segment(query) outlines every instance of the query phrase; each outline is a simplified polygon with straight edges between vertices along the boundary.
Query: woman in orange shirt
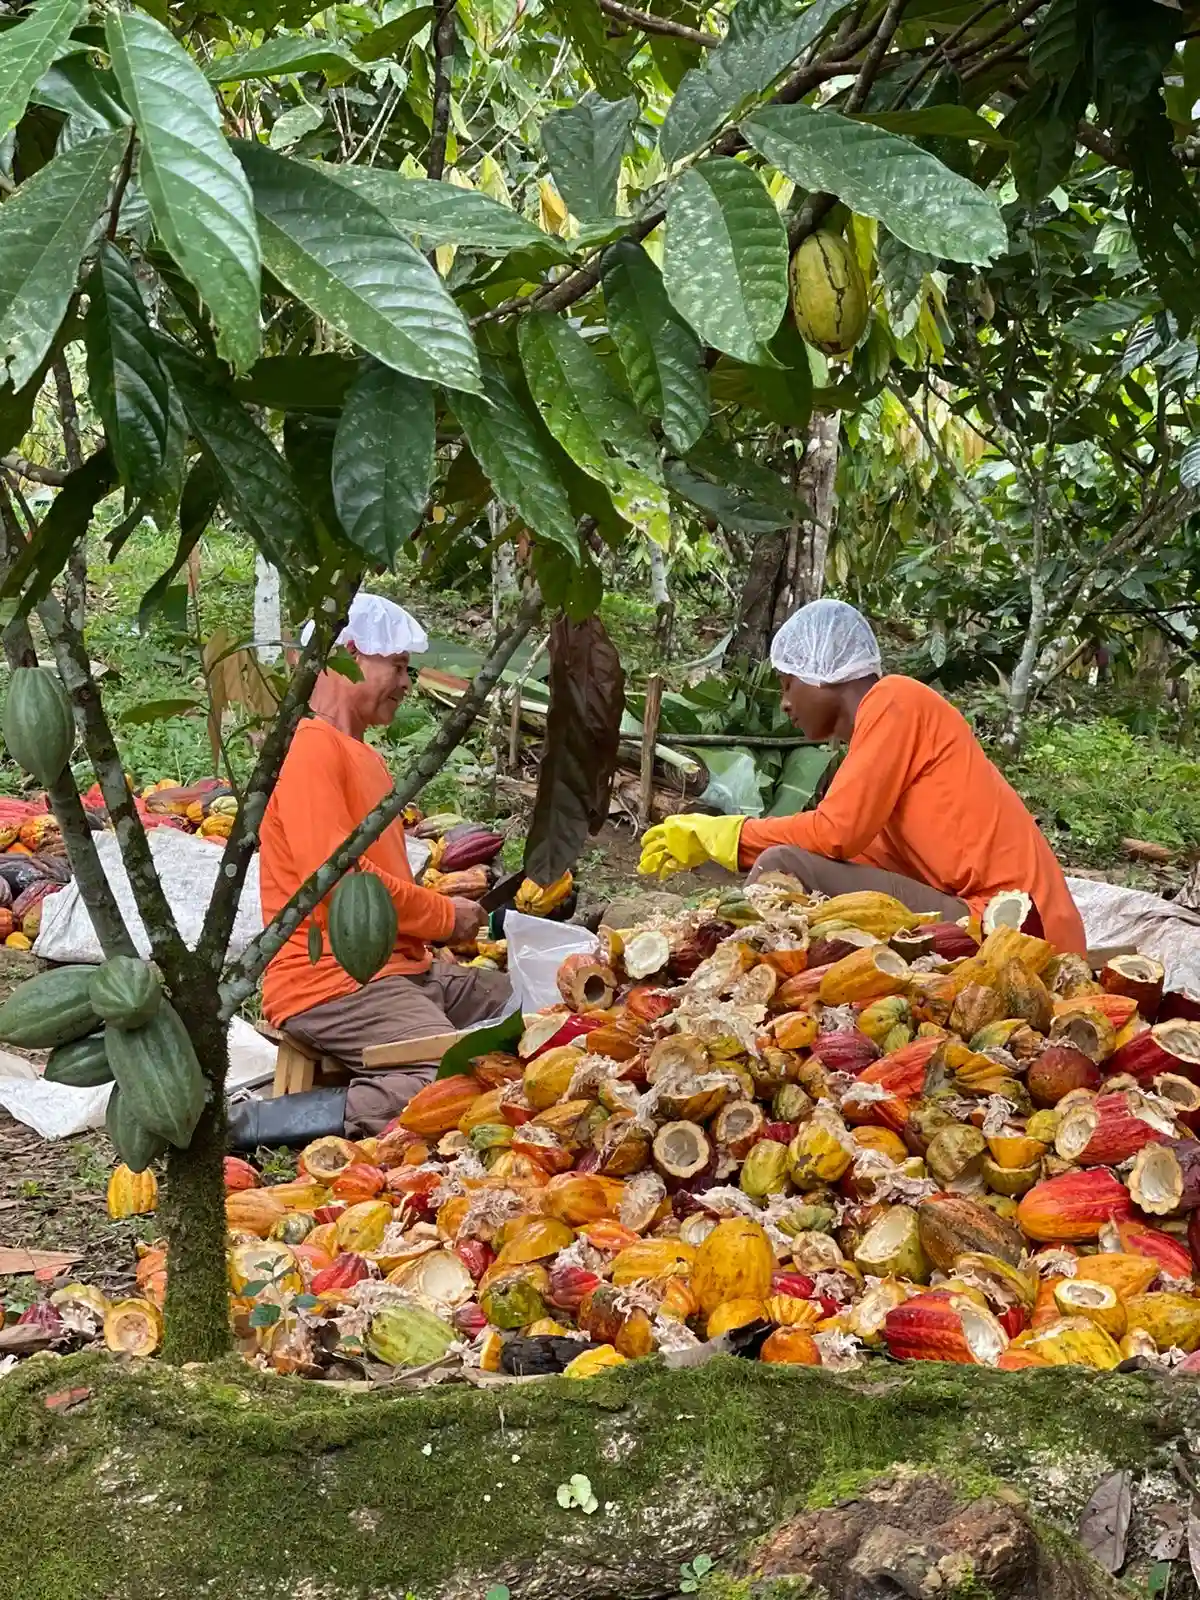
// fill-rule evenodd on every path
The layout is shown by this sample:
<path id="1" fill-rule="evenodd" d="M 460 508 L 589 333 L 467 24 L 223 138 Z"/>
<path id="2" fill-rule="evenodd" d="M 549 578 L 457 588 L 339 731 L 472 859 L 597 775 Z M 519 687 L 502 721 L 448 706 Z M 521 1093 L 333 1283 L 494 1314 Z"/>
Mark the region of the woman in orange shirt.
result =
<path id="1" fill-rule="evenodd" d="M 847 740 L 850 748 L 822 803 L 813 811 L 782 818 L 676 816 L 647 832 L 639 870 L 663 877 L 710 859 L 733 870 L 751 866 L 750 880 L 769 870 L 791 873 L 809 889 L 829 896 L 861 889 L 888 892 L 916 912 L 937 912 L 950 920 L 981 911 L 995 892 L 1016 888 L 1029 893 L 1045 936 L 1061 951 L 1085 952 L 1085 932 L 1056 857 L 1021 800 L 984 753 L 962 714 L 929 687 L 905 676 L 883 675 L 877 642 L 864 616 L 843 602 L 825 598 L 802 608 L 780 629 L 772 644 L 772 662 L 780 674 L 783 709 L 810 740 Z"/>

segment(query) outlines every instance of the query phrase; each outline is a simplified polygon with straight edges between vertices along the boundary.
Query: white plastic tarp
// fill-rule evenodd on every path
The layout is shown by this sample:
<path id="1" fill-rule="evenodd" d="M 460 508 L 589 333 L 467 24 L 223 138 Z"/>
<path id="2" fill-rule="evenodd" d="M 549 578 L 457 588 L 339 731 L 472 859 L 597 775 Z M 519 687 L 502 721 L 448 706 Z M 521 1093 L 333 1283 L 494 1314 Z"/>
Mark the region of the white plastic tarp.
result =
<path id="1" fill-rule="evenodd" d="M 1147 892 L 1106 882 L 1068 876 L 1067 884 L 1083 918 L 1089 948 L 1096 949 L 1116 945 L 1130 945 L 1164 963 L 1167 989 L 1186 990 L 1200 996 L 1200 913 Z"/>

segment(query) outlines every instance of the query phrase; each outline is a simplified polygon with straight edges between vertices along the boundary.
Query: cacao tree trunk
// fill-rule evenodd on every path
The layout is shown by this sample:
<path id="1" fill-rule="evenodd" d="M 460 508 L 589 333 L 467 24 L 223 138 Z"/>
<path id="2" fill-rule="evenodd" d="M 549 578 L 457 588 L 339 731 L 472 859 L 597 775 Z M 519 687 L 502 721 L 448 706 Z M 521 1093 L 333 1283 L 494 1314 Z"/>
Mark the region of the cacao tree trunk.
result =
<path id="1" fill-rule="evenodd" d="M 175 1364 L 215 1360 L 229 1351 L 231 1340 L 228 1309 L 227 1246 L 223 1160 L 226 1148 L 225 1082 L 228 1070 L 227 1030 L 218 1019 L 215 975 L 210 991 L 183 998 L 176 989 L 173 999 L 193 1042 L 210 1087 L 210 1099 L 186 1150 L 170 1150 L 164 1203 L 166 1231 L 169 1242 L 164 1357 Z"/>
<path id="2" fill-rule="evenodd" d="M 255 560 L 254 616 L 253 621 L 253 646 L 258 660 L 266 666 L 278 661 L 282 648 L 282 624 L 280 582 L 280 573 L 258 553 Z"/>
<path id="3" fill-rule="evenodd" d="M 810 421 L 805 448 L 793 476 L 794 491 L 808 506 L 809 515 L 793 526 L 757 536 L 731 644 L 732 653 L 758 660 L 766 658 L 773 635 L 798 607 L 822 596 L 831 527 L 835 508 L 835 489 L 840 423 L 839 412 L 815 412 Z"/>
<path id="4" fill-rule="evenodd" d="M 504 531 L 505 521 L 504 508 L 494 499 L 488 506 L 489 531 L 494 544 L 492 558 L 492 615 L 494 628 L 499 629 L 504 618 L 511 609 L 519 591 L 515 548 L 511 541 L 496 543 Z"/>

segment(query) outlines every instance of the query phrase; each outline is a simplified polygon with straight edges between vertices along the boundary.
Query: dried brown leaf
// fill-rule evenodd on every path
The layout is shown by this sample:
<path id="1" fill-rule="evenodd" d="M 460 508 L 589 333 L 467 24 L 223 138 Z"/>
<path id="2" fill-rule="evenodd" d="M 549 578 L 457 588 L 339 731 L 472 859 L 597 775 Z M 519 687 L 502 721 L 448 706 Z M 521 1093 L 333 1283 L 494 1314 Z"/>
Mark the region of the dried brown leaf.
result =
<path id="1" fill-rule="evenodd" d="M 1090 1556 L 1109 1573 L 1114 1574 L 1123 1566 L 1131 1512 L 1131 1490 L 1132 1474 L 1127 1469 L 1112 1473 L 1101 1481 L 1085 1507 L 1079 1524 L 1079 1540 Z"/>

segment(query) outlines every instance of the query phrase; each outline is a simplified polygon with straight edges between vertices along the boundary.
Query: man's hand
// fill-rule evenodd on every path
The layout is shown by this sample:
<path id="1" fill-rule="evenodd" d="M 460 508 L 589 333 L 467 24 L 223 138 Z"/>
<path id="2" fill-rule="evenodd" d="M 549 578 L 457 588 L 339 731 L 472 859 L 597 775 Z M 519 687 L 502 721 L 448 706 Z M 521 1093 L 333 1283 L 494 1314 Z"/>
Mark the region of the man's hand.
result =
<path id="1" fill-rule="evenodd" d="M 469 898 L 451 896 L 451 904 L 454 909 L 455 917 L 454 926 L 446 942 L 455 944 L 468 942 L 476 938 L 487 922 L 487 915 L 477 903 Z"/>

